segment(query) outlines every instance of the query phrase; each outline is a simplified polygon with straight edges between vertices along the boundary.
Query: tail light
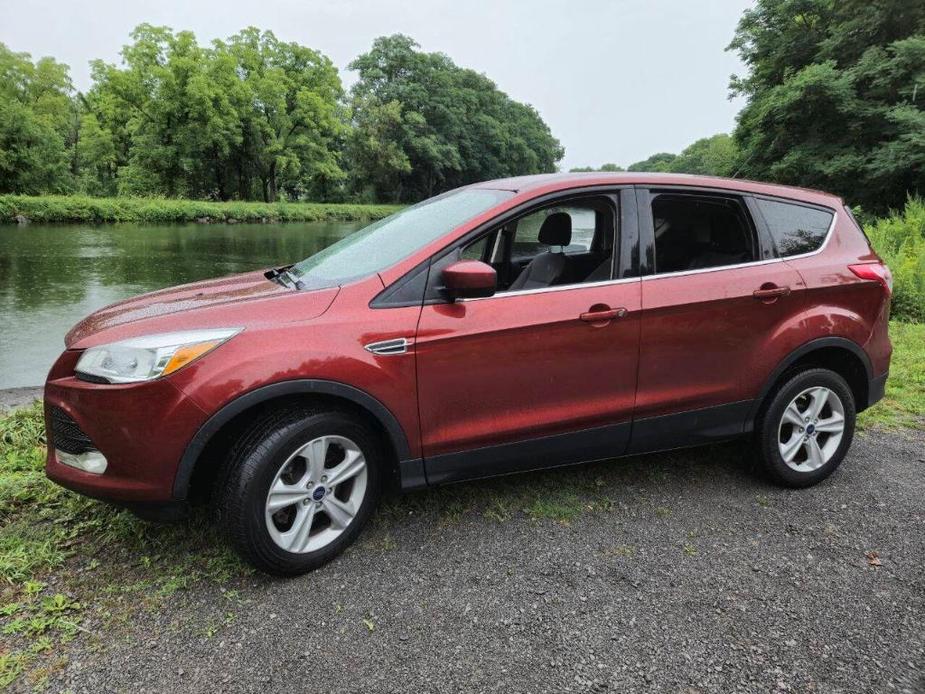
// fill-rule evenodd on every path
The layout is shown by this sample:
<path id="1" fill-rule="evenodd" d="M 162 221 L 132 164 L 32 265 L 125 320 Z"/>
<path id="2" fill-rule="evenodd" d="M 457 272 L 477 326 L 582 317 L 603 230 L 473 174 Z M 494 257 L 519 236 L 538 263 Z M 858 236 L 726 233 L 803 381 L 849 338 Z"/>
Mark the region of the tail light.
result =
<path id="1" fill-rule="evenodd" d="M 870 263 L 849 265 L 849 270 L 859 278 L 865 280 L 875 281 L 881 284 L 887 292 L 892 293 L 893 285 L 893 277 L 888 267 L 882 263 L 877 262 L 875 263 Z"/>

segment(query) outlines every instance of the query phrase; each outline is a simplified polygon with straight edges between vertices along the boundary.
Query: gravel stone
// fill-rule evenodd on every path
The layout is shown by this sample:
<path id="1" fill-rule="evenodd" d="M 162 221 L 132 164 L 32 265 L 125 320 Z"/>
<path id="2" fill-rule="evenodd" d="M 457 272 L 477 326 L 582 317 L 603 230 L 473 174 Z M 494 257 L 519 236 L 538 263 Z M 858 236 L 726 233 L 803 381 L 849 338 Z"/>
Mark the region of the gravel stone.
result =
<path id="1" fill-rule="evenodd" d="M 390 692 L 924 692 L 925 684 L 925 431 L 859 433 L 847 460 L 833 476 L 814 488 L 796 491 L 772 486 L 746 471 L 747 452 L 734 444 L 594 464 L 624 467 L 608 479 L 612 510 L 582 513 L 568 525 L 515 512 L 505 523 L 472 513 L 444 525 L 423 513 L 394 513 L 376 522 L 345 555 L 317 572 L 290 581 L 251 576 L 234 584 L 242 602 L 214 638 L 203 636 L 202 624 L 220 622 L 230 605 L 218 586 L 200 585 L 172 596 L 161 609 L 134 614 L 128 635 L 103 640 L 103 648 L 79 638 L 67 646 L 69 662 L 49 683 L 50 691 L 221 692 L 289 691 Z M 576 472 L 566 469 L 554 473 L 564 486 L 574 482 Z M 369 538 L 385 531 L 393 541 L 386 550 Z M 876 552 L 882 565 L 870 565 L 869 552 Z"/>

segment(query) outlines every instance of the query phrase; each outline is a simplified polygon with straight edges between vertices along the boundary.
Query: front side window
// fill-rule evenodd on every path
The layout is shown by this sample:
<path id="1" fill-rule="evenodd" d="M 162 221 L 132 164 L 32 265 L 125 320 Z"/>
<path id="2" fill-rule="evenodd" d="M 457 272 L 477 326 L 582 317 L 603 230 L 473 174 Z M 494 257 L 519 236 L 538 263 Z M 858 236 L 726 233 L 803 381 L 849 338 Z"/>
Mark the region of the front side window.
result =
<path id="1" fill-rule="evenodd" d="M 333 286 L 348 280 L 370 275 L 386 269 L 457 227 L 514 195 L 511 191 L 475 188 L 452 191 L 409 207 L 374 223 L 352 234 L 293 266 L 289 271 L 309 287 Z"/>
<path id="2" fill-rule="evenodd" d="M 779 255 L 785 257 L 812 252 L 819 249 L 824 242 L 833 219 L 833 213 L 800 205 L 757 198 L 756 203 L 769 229 Z"/>
<path id="3" fill-rule="evenodd" d="M 652 211 L 655 240 L 655 273 L 667 273 L 689 271 L 734 265 L 758 260 L 758 252 L 756 235 L 744 205 L 739 198 L 707 195 L 662 193 L 652 199 Z"/>
<path id="4" fill-rule="evenodd" d="M 459 257 L 484 259 L 496 269 L 498 276 L 498 293 L 542 289 L 555 286 L 578 284 L 610 280 L 612 271 L 616 213 L 614 202 L 607 196 L 591 196 L 540 208 L 490 231 L 462 249 Z"/>
<path id="5" fill-rule="evenodd" d="M 540 232 L 549 215 L 558 213 L 568 215 L 571 227 L 571 236 L 568 245 L 562 248 L 562 252 L 573 255 L 590 252 L 596 229 L 596 212 L 591 205 L 574 205 L 548 207 L 528 215 L 518 221 L 513 243 L 512 256 L 515 260 L 527 258 L 531 259 L 540 253 L 549 251 L 551 247 L 540 240 Z"/>

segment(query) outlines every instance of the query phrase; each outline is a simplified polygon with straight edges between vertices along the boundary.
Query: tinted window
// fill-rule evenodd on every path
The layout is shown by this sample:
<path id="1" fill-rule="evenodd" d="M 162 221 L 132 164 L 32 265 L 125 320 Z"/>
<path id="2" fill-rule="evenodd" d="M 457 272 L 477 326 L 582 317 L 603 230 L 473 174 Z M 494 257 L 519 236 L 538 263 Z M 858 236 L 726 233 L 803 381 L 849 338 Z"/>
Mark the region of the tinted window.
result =
<path id="1" fill-rule="evenodd" d="M 757 246 L 751 222 L 741 201 L 735 198 L 694 195 L 659 194 L 653 199 L 652 208 L 655 238 L 655 265 L 657 273 L 675 272 L 733 265 L 757 260 Z"/>
<path id="2" fill-rule="evenodd" d="M 757 204 L 767 224 L 780 256 L 790 256 L 819 250 L 824 241 L 833 218 L 832 213 L 799 205 L 760 199 L 756 199 Z"/>
<path id="3" fill-rule="evenodd" d="M 295 265 L 291 271 L 309 286 L 328 286 L 352 278 L 369 275 L 387 268 L 460 225 L 515 194 L 508 191 L 485 189 L 463 189 L 438 196 L 399 211 L 352 234 Z"/>

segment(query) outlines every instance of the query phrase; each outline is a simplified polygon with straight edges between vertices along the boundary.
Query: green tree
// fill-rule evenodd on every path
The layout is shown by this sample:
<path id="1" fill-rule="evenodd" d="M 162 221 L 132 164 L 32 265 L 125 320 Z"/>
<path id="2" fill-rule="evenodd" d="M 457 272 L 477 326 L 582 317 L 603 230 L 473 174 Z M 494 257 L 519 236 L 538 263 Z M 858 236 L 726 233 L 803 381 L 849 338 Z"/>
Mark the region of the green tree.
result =
<path id="1" fill-rule="evenodd" d="M 46 57 L 34 63 L 28 53 L 13 53 L 0 42 L 0 192 L 37 193 L 64 192 L 72 187 L 71 153 L 76 132 L 75 110 L 71 95 L 73 90 L 67 66 Z"/>
<path id="2" fill-rule="evenodd" d="M 925 4 L 906 0 L 843 0 L 762 0 L 744 13 L 729 49 L 737 51 L 749 69 L 747 77 L 732 77 L 731 92 L 749 99 L 739 116 L 735 139 L 741 151 L 741 172 L 747 176 L 832 190 L 873 212 L 901 206 L 908 195 L 925 189 Z"/>
<path id="3" fill-rule="evenodd" d="M 592 167 L 591 166 L 570 168 L 570 172 L 621 172 L 626 170 L 622 167 L 612 163 L 607 163 L 597 167 Z"/>
<path id="4" fill-rule="evenodd" d="M 730 177 L 737 171 L 738 153 L 734 139 L 729 134 L 718 134 L 711 137 L 699 139 L 687 147 L 675 158 L 669 163 L 668 170 L 672 172 Z"/>
<path id="5" fill-rule="evenodd" d="M 662 152 L 653 155 L 644 160 L 634 163 L 627 167 L 627 170 L 631 172 L 666 172 L 671 170 L 671 166 L 677 157 L 675 154 Z"/>
<path id="6" fill-rule="evenodd" d="M 110 130 L 102 126 L 97 116 L 91 112 L 85 112 L 80 116 L 79 137 L 76 144 L 76 158 L 79 170 L 79 188 L 87 194 L 103 196 L 111 196 L 117 194 L 117 174 L 119 162 L 114 135 Z"/>
<path id="7" fill-rule="evenodd" d="M 265 201 L 276 200 L 280 187 L 284 187 L 296 198 L 313 183 L 328 184 L 343 177 L 334 146 L 344 127 L 344 118 L 339 104 L 343 91 L 338 73 L 330 59 L 318 52 L 298 44 L 281 42 L 270 32 L 263 32 L 251 27 L 230 38 L 227 43 L 216 42 L 216 49 L 220 55 L 231 55 L 244 89 L 245 111 L 241 114 L 243 127 L 243 159 L 248 161 L 260 182 L 260 192 Z"/>
<path id="8" fill-rule="evenodd" d="M 116 153 L 116 141 L 122 139 L 121 156 L 117 156 L 119 192 L 129 194 L 160 194 L 175 197 L 208 197 L 216 192 L 216 181 L 210 170 L 212 150 L 217 140 L 228 137 L 222 122 L 235 119 L 227 107 L 227 100 L 209 69 L 209 52 L 198 45 L 192 32 L 173 33 L 169 28 L 142 24 L 131 33 L 133 42 L 122 50 L 123 69 L 97 62 L 93 65 L 94 86 L 84 103 L 99 124 L 108 126 L 114 152 L 104 146 L 99 153 L 104 159 L 97 161 L 92 158 L 98 148 L 90 148 L 87 165 L 98 169 L 107 164 L 106 157 Z M 94 145 L 104 138 L 94 137 Z M 224 106 L 226 113 L 215 112 Z"/>
<path id="9" fill-rule="evenodd" d="M 511 100 L 484 75 L 456 66 L 445 54 L 419 52 L 417 43 L 404 35 L 377 38 L 369 52 L 358 57 L 349 67 L 360 75 L 351 92 L 352 131 L 346 146 L 355 187 L 379 199 L 408 201 L 420 199 L 450 188 L 487 178 L 554 171 L 564 151 L 534 108 Z"/>
<path id="10" fill-rule="evenodd" d="M 231 198 L 276 200 L 281 191 L 296 199 L 312 188 L 326 189 L 344 177 L 338 162 L 338 140 L 343 134 L 345 120 L 340 102 L 343 93 L 337 70 L 328 58 L 309 48 L 279 41 L 272 33 L 249 28 L 208 48 L 200 46 L 191 32 L 174 33 L 171 29 L 142 24 L 132 32 L 133 42 L 122 50 L 122 67 L 95 62 L 92 69 L 94 85 L 84 99 L 86 142 L 77 150 L 87 171 L 84 188 L 91 192 L 111 190 L 113 170 L 119 193 L 227 199 Z"/>
<path id="11" fill-rule="evenodd" d="M 371 97 L 358 97 L 354 102 L 354 126 L 348 139 L 346 155 L 351 164 L 352 185 L 355 190 L 362 191 L 367 188 L 372 195 L 384 199 L 400 199 L 400 177 L 411 173 L 411 160 L 403 148 L 406 126 L 401 104 L 397 101 L 381 103 Z"/>

